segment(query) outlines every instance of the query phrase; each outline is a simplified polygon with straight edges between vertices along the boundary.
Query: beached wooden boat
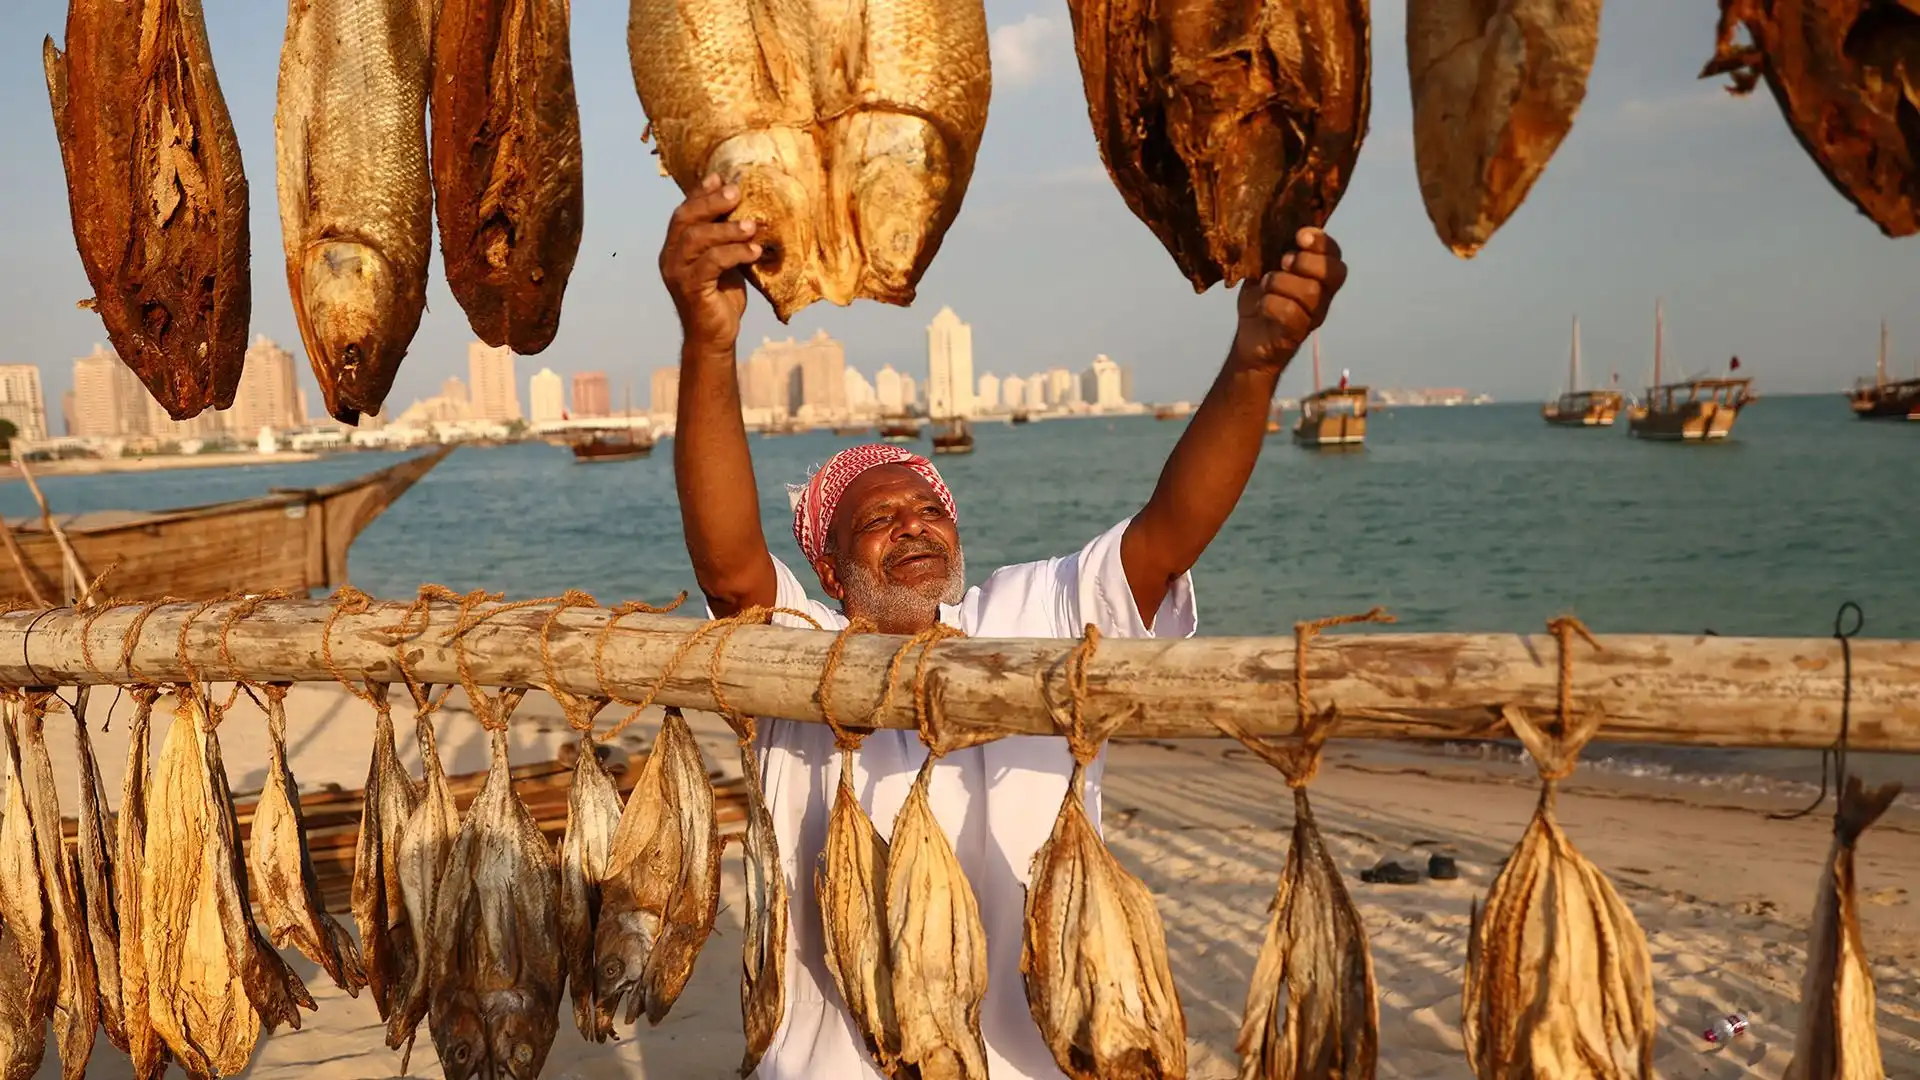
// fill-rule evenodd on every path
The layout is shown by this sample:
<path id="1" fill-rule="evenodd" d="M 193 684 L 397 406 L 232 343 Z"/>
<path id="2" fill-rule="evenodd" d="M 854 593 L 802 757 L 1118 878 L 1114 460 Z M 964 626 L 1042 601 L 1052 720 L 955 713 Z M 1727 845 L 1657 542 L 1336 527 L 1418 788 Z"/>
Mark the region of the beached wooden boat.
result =
<path id="1" fill-rule="evenodd" d="M 1624 395 L 1617 389 L 1579 390 L 1580 343 L 1578 317 L 1573 318 L 1569 384 L 1567 392 L 1543 406 L 1542 415 L 1546 422 L 1557 426 L 1578 427 L 1612 427 L 1622 407 Z"/>
<path id="2" fill-rule="evenodd" d="M 934 454 L 962 454 L 971 453 L 974 448 L 974 437 L 967 419 L 957 417 L 936 423 L 931 437 Z"/>
<path id="3" fill-rule="evenodd" d="M 1920 377 L 1889 382 L 1886 367 L 1888 335 L 1884 319 L 1881 324 L 1880 344 L 1875 377 L 1870 381 L 1862 379 L 1848 395 L 1852 410 L 1859 419 L 1920 419 Z"/>
<path id="4" fill-rule="evenodd" d="M 1697 377 L 1668 384 L 1660 383 L 1663 358 L 1663 313 L 1657 302 L 1654 362 L 1654 384 L 1648 388 L 1646 401 L 1629 410 L 1629 431 L 1632 436 L 1655 441 L 1699 442 L 1723 440 L 1730 435 L 1739 411 L 1755 399 L 1749 390 L 1752 379 L 1745 377 Z M 1731 361 L 1730 369 L 1737 372 L 1739 364 L 1737 356 Z"/>
<path id="5" fill-rule="evenodd" d="M 1356 447 L 1364 444 L 1369 398 L 1368 388 L 1351 386 L 1345 372 L 1335 387 L 1322 389 L 1320 385 L 1320 356 L 1319 339 L 1317 333 L 1313 340 L 1312 360 L 1315 391 L 1300 400 L 1301 414 L 1293 430 L 1292 437 L 1295 443 L 1308 448 Z"/>
<path id="6" fill-rule="evenodd" d="M 315 589 L 328 590 L 348 581 L 348 553 L 354 538 L 453 449 L 441 447 L 353 480 L 311 489 L 276 488 L 258 498 L 154 512 L 102 511 L 54 516 L 88 577 L 106 574 L 101 592 L 121 600 L 151 600 L 167 596 L 198 601 L 239 591 L 256 593 L 279 589 L 303 596 Z M 64 561 L 58 540 L 38 518 L 10 523 L 23 562 L 44 596 L 73 597 L 80 586 Z M 0 570 L 0 599 L 21 603 L 32 599 L 20 565 Z"/>

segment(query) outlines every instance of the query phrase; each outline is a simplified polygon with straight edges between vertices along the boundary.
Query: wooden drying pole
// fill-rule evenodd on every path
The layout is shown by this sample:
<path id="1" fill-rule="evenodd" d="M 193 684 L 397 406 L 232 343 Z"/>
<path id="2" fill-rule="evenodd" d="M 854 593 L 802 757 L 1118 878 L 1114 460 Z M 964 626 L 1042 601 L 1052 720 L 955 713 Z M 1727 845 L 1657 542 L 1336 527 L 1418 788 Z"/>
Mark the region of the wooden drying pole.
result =
<path id="1" fill-rule="evenodd" d="M 1673 635 L 1601 635 L 1598 650 L 1574 638 L 1570 688 L 1574 710 L 1604 712 L 1603 740 L 1668 744 L 1812 749 L 1835 742 L 1843 690 L 1841 646 L 1837 640 Z M 1308 693 L 1316 708 L 1337 703 L 1344 718 L 1337 737 L 1451 739 L 1506 737 L 1502 706 L 1517 706 L 1550 718 L 1558 700 L 1558 648 L 1553 635 L 1404 633 L 1369 630 L 1318 637 L 1309 650 Z M 132 605 L 98 613 L 89 638 L 98 672 L 84 662 L 80 635 L 90 616 L 65 609 L 0 616 L 0 685 L 45 685 L 171 681 L 188 677 L 175 653 L 182 626 L 199 610 L 186 635 L 186 658 L 203 679 L 330 681 L 321 641 L 336 604 L 329 600 L 261 602 L 230 633 L 231 667 L 221 658 L 221 626 L 232 605 L 169 604 L 153 609 L 131 653 L 132 675 L 117 665 L 123 641 L 142 610 Z M 819 683 L 834 633 L 757 625 L 721 627 L 681 616 L 624 615 L 608 633 L 609 611 L 575 607 L 555 618 L 548 643 L 563 691 L 597 694 L 596 649 L 604 635 L 604 689 L 629 700 L 644 697 L 683 646 L 693 641 L 654 701 L 707 711 L 716 707 L 708 666 L 719 643 L 718 686 L 733 706 L 752 715 L 820 722 Z M 1128 714 L 1121 737 L 1219 737 L 1210 717 L 1228 717 L 1258 735 L 1294 730 L 1294 640 L 1290 637 L 1101 640 L 1085 666 L 1088 718 Z M 1066 672 L 1075 640 L 959 638 L 936 643 L 928 670 L 947 722 L 1014 734 L 1052 734 L 1069 701 Z M 1857 750 L 1920 752 L 1920 642 L 1853 639 L 1850 745 Z M 545 686 L 539 637 L 551 609 L 530 607 L 501 612 L 462 637 L 475 681 L 486 686 Z M 334 662 L 349 675 L 399 683 L 393 636 L 407 605 L 377 602 L 366 612 L 340 614 L 329 639 Z M 841 720 L 858 725 L 880 701 L 888 667 L 905 638 L 860 634 L 844 646 L 831 693 Z M 454 605 L 440 602 L 406 646 L 415 677 L 440 684 L 456 680 L 459 657 L 447 637 L 457 618 Z M 891 705 L 872 719 L 872 727 L 913 728 L 910 654 Z"/>

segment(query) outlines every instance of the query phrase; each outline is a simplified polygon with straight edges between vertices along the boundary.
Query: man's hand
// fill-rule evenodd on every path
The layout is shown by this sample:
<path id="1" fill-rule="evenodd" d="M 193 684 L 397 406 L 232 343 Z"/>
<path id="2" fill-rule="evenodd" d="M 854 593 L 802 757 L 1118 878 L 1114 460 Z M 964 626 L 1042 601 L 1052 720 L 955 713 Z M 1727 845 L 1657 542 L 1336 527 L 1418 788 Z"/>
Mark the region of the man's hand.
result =
<path id="1" fill-rule="evenodd" d="M 1231 353 L 1233 361 L 1263 369 L 1282 370 L 1305 341 L 1325 320 L 1330 304 L 1348 276 L 1337 242 L 1320 229 L 1303 228 L 1296 235 L 1297 248 L 1282 259 L 1281 270 L 1244 283 L 1238 295 L 1238 327 Z"/>
<path id="2" fill-rule="evenodd" d="M 718 175 L 707 175 L 700 190 L 689 196 L 673 213 L 659 260 L 661 273 L 682 325 L 685 347 L 701 352 L 731 355 L 739 333 L 746 302 L 745 285 L 740 268 L 760 258 L 762 246 L 753 240 L 757 223 L 720 221 L 739 203 L 739 191 L 732 185 L 723 185 Z"/>

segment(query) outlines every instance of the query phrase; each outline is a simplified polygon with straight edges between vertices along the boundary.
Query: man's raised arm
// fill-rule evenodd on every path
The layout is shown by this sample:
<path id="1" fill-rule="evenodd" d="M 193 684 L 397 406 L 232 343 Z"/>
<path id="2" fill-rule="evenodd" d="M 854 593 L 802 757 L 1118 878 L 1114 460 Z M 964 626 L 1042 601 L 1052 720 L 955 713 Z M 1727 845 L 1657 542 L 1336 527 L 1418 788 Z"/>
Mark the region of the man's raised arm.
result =
<path id="1" fill-rule="evenodd" d="M 774 605 L 778 586 L 760 519 L 759 501 L 743 419 L 736 370 L 736 346 L 746 300 L 741 268 L 760 257 L 760 245 L 751 241 L 755 223 L 719 221 L 738 204 L 738 192 L 710 175 L 701 190 L 689 196 L 673 214 L 659 262 L 683 329 L 673 464 L 686 541 L 697 581 L 716 617 L 730 615 L 748 607 Z"/>
<path id="2" fill-rule="evenodd" d="M 1139 613 L 1149 626 L 1172 584 L 1191 568 L 1225 522 L 1244 491 L 1263 444 L 1272 396 L 1285 367 L 1303 342 L 1322 322 L 1347 273 L 1337 243 L 1318 229 L 1303 229 L 1296 238 L 1298 249 L 1284 257 L 1281 270 L 1243 285 L 1238 298 L 1238 327 L 1228 359 L 1167 460 L 1154 493 L 1128 527 L 1121 544 L 1122 561 Z"/>

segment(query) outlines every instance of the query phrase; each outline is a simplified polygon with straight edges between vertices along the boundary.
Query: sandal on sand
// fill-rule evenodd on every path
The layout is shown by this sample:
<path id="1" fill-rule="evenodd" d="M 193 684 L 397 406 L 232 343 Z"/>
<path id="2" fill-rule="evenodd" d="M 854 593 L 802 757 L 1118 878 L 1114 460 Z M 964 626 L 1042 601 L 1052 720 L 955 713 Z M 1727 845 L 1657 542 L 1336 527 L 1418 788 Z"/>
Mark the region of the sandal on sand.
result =
<path id="1" fill-rule="evenodd" d="M 1383 859 L 1373 867 L 1362 871 L 1360 877 L 1363 882 L 1389 884 L 1417 884 L 1422 878 L 1417 870 L 1399 863 Z"/>

